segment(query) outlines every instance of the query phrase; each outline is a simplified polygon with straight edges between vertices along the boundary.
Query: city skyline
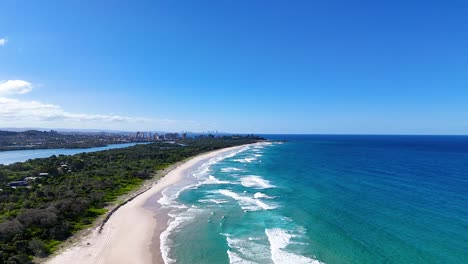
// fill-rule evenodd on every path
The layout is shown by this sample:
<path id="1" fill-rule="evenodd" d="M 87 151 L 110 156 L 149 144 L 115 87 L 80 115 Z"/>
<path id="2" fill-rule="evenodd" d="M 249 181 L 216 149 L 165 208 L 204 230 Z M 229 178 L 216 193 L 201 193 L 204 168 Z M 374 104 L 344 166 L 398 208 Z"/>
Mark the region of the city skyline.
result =
<path id="1" fill-rule="evenodd" d="M 23 127 L 133 131 L 219 131 L 235 133 L 280 134 L 468 134 L 468 123 L 464 121 L 468 108 L 468 49 L 468 26 L 467 5 L 463 0 L 444 3 L 437 1 L 414 2 L 398 1 L 375 3 L 365 1 L 357 5 L 348 1 L 240 2 L 218 1 L 189 2 L 169 1 L 108 2 L 82 1 L 7 1 L 0 3 L 3 14 L 0 18 L 0 127 Z"/>

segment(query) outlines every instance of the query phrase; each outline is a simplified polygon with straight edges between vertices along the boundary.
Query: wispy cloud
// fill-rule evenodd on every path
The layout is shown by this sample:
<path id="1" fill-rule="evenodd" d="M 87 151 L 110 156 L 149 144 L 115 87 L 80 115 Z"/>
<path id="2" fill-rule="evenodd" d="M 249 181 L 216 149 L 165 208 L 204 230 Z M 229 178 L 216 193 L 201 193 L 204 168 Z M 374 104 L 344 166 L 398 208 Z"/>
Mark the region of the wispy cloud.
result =
<path id="1" fill-rule="evenodd" d="M 41 103 L 37 101 L 26 101 L 10 98 L 0 97 L 0 119 L 6 120 L 11 119 L 15 119 L 41 121 L 84 121 L 107 122 L 140 122 L 149 121 L 142 118 L 135 118 L 116 115 L 88 114 L 67 112 L 58 105 Z"/>
<path id="2" fill-rule="evenodd" d="M 31 91 L 33 87 L 32 84 L 26 81 L 20 80 L 9 80 L 5 81 L 0 81 L 0 95 L 22 94 L 23 94 L 27 93 Z"/>
<path id="3" fill-rule="evenodd" d="M 44 103 L 37 101 L 27 101 L 9 97 L 8 95 L 19 95 L 28 93 L 32 91 L 33 85 L 29 82 L 22 80 L 8 80 L 0 82 L 0 119 L 20 119 L 25 120 L 48 121 L 56 120 L 69 121 L 84 121 L 107 122 L 143 122 L 148 120 L 141 118 L 137 118 L 115 115 L 92 114 L 74 113 L 66 111 L 57 105 Z"/>
<path id="4" fill-rule="evenodd" d="M 28 93 L 33 90 L 33 85 L 29 82 L 21 80 L 10 80 L 0 82 L 0 124 L 11 126 L 37 126 L 50 127 L 52 126 L 76 128 L 105 128 L 128 129 L 159 129 L 164 130 L 187 129 L 199 126 L 198 122 L 183 120 L 161 119 L 125 116 L 109 114 L 92 114 L 71 112 L 67 111 L 58 105 L 45 103 L 33 100 L 23 100 L 16 97 L 12 98 L 11 95 L 19 95 Z"/>
<path id="5" fill-rule="evenodd" d="M 0 40 L 0 46 L 4 46 L 7 42 L 8 41 L 6 37 L 2 38 Z"/>

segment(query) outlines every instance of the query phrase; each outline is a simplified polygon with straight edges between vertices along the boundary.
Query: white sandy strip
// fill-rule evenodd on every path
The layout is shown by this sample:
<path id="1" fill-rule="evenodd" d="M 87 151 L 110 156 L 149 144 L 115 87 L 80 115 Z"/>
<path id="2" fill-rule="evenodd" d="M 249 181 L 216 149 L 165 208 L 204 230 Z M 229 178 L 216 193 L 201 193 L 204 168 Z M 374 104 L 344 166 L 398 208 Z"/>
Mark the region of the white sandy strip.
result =
<path id="1" fill-rule="evenodd" d="M 199 162 L 227 152 L 235 150 L 242 147 L 233 147 L 214 151 L 194 157 L 171 171 L 150 189 L 118 209 L 110 218 L 106 224 L 101 234 L 98 233 L 98 227 L 94 229 L 92 233 L 77 243 L 62 251 L 57 255 L 50 258 L 44 263 L 53 264 L 70 264 L 74 263 L 85 264 L 99 264 L 110 263 L 114 264 L 123 263 L 127 264 L 134 263 L 143 264 L 152 263 L 152 251 L 159 250 L 155 248 L 150 248 L 156 225 L 156 221 L 152 212 L 142 207 L 148 199 L 165 188 L 181 180 L 188 169 L 198 164 Z"/>

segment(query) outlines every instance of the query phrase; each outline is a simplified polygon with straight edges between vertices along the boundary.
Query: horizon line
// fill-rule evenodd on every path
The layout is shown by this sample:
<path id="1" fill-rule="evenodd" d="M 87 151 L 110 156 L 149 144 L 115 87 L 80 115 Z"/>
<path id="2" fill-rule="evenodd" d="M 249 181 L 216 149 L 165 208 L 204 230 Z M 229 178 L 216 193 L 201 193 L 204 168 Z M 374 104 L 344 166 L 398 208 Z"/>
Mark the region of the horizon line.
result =
<path id="1" fill-rule="evenodd" d="M 22 131 L 32 130 L 45 131 L 56 130 L 59 132 L 66 130 L 66 132 L 93 132 L 97 133 L 101 132 L 120 133 L 150 132 L 155 132 L 174 133 L 181 132 L 195 134 L 207 134 L 211 133 L 220 134 L 241 134 L 239 135 L 249 134 L 279 136 L 283 135 L 312 136 L 328 136 L 332 135 L 339 136 L 468 136 L 468 134 L 464 134 L 458 133 L 450 134 L 412 133 L 344 133 L 336 133 L 332 132 L 328 133 L 307 133 L 309 132 L 301 133 L 278 133 L 260 132 L 256 133 L 248 132 L 242 132 L 206 131 L 202 132 L 190 131 L 157 130 L 158 129 L 150 130 L 126 130 L 110 129 L 88 128 L 83 129 L 75 128 L 51 128 L 29 127 L 0 127 L 0 130 L 6 131 L 14 129 Z"/>

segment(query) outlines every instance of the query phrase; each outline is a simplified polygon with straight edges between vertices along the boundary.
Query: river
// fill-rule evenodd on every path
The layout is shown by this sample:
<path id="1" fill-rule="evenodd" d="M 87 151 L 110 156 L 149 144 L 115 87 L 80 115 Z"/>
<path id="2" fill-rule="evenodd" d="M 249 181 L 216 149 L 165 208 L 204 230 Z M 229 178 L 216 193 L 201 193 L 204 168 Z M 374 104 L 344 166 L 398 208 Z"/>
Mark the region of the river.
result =
<path id="1" fill-rule="evenodd" d="M 50 157 L 54 155 L 74 155 L 79 153 L 100 151 L 119 148 L 123 148 L 133 146 L 137 144 L 143 144 L 141 143 L 126 143 L 122 144 L 111 144 L 106 146 L 100 147 L 89 148 L 73 149 L 65 149 L 67 148 L 59 149 L 46 149 L 24 150 L 0 151 L 0 163 L 5 165 L 10 164 L 17 162 L 22 162 L 26 161 L 30 159 L 39 158 L 45 158 Z"/>

